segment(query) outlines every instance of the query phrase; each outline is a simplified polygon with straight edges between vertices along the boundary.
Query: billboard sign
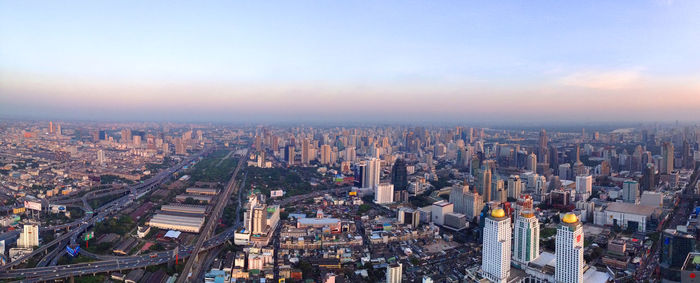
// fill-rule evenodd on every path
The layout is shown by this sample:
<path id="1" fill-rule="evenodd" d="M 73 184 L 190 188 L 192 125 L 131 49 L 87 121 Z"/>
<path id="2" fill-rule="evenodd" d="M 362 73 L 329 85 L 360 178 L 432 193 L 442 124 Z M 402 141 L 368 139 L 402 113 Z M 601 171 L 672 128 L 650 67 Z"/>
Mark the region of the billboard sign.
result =
<path id="1" fill-rule="evenodd" d="M 270 193 L 271 198 L 278 197 L 282 197 L 284 195 L 284 191 L 282 190 L 271 190 Z"/>
<path id="2" fill-rule="evenodd" d="M 26 201 L 25 199 L 24 204 L 24 208 L 34 210 L 41 211 L 42 207 L 41 203 L 40 202 Z"/>
<path id="3" fill-rule="evenodd" d="M 89 231 L 84 234 L 84 239 L 85 241 L 89 241 L 90 239 L 94 238 L 94 233 L 93 231 Z"/>
<path id="4" fill-rule="evenodd" d="M 66 247 L 66 251 L 69 255 L 74 257 L 78 255 L 80 250 L 80 246 L 76 245 L 67 245 Z"/>

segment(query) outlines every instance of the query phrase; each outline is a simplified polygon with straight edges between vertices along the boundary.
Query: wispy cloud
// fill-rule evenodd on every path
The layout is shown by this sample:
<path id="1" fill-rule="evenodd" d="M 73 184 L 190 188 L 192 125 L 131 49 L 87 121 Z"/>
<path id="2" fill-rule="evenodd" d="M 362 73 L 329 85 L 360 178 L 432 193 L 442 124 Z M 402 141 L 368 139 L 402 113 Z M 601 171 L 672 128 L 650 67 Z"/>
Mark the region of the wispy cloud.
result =
<path id="1" fill-rule="evenodd" d="M 587 71 L 577 72 L 566 76 L 560 79 L 559 83 L 566 86 L 580 87 L 583 88 L 607 90 L 615 90 L 631 88 L 638 84 L 641 80 L 642 74 L 640 69 L 626 69 L 624 70 L 598 71 Z"/>

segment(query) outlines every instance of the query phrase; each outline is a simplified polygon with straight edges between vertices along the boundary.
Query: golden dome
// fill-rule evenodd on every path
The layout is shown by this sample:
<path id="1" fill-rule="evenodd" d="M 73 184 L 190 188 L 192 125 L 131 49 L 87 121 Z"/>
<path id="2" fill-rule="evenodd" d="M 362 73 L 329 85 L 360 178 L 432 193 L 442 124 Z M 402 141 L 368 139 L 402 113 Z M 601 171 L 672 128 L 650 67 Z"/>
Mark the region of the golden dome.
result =
<path id="1" fill-rule="evenodd" d="M 575 223 L 578 221 L 577 216 L 573 213 L 568 213 L 563 216 L 565 217 L 562 217 L 562 222 L 570 224 Z"/>
<path id="2" fill-rule="evenodd" d="M 493 209 L 491 213 L 491 216 L 495 218 L 500 218 L 505 217 L 505 213 L 504 209 L 498 208 L 497 209 Z"/>

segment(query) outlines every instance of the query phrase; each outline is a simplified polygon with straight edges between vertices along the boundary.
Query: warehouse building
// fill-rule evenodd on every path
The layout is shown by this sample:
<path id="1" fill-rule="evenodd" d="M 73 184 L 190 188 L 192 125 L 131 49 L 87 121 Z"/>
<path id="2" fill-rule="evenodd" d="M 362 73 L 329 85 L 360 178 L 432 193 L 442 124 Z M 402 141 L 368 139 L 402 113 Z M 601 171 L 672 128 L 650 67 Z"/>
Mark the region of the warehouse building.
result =
<path id="1" fill-rule="evenodd" d="M 177 230 L 185 232 L 199 233 L 202 226 L 203 226 L 206 217 L 200 216 L 201 217 L 191 216 L 170 215 L 168 214 L 158 213 L 149 221 L 147 225 L 158 228 L 162 229 L 173 230 Z"/>
<path id="2" fill-rule="evenodd" d="M 197 205 L 174 204 L 169 204 L 171 205 L 163 205 L 161 208 L 162 211 L 171 212 L 175 212 L 192 214 L 203 215 L 205 214 L 207 210 L 207 206 Z"/>
<path id="3" fill-rule="evenodd" d="M 614 202 L 608 204 L 605 210 L 606 218 L 606 225 L 613 226 L 617 224 L 623 229 L 631 228 L 644 233 L 648 227 L 647 227 L 653 217 L 657 214 L 656 207 L 644 205 L 639 205 L 631 203 Z"/>
<path id="4" fill-rule="evenodd" d="M 190 194 L 203 195 L 211 195 L 213 196 L 218 194 L 218 190 L 217 189 L 203 188 L 196 188 L 192 187 L 186 189 L 186 193 Z"/>
<path id="5" fill-rule="evenodd" d="M 185 202 L 187 198 L 191 198 L 200 202 L 209 203 L 211 202 L 213 198 L 212 196 L 204 195 L 184 194 L 176 196 L 176 201 L 179 202 Z"/>

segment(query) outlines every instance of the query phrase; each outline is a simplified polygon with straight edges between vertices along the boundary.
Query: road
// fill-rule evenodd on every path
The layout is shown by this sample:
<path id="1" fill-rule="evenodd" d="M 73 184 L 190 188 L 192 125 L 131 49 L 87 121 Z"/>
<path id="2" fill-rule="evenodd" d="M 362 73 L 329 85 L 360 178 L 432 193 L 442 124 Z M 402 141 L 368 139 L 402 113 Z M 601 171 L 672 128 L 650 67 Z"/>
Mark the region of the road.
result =
<path id="1" fill-rule="evenodd" d="M 202 266 L 202 263 L 195 265 L 199 260 L 198 256 L 205 241 L 209 238 L 220 218 L 224 208 L 227 204 L 233 192 L 238 188 L 236 178 L 242 166 L 246 161 L 248 150 L 246 150 L 246 153 L 242 155 L 224 191 L 220 196 L 212 212 L 208 218 L 204 228 L 201 232 L 193 250 L 195 256 L 188 258 L 181 275 L 176 282 L 180 283 L 184 282 L 192 276 L 192 274 L 196 275 Z"/>
<path id="2" fill-rule="evenodd" d="M 42 253 L 50 247 L 67 240 L 74 242 L 78 235 L 86 231 L 88 227 L 92 226 L 100 219 L 118 211 L 133 201 L 133 197 L 146 193 L 156 188 L 163 182 L 170 179 L 174 173 L 182 169 L 185 165 L 190 163 L 197 159 L 208 151 L 204 150 L 202 152 L 187 159 L 177 165 L 167 169 L 157 174 L 151 178 L 143 182 L 129 187 L 132 193 L 112 201 L 104 205 L 97 209 L 92 213 L 87 212 L 84 217 L 74 222 L 67 224 L 63 224 L 67 227 L 72 227 L 77 225 L 77 227 L 58 237 L 52 241 L 37 248 L 31 253 L 21 257 L 3 266 L 0 266 L 0 272 L 14 267 L 31 258 Z M 66 246 L 60 246 L 61 250 Z M 55 225 L 52 229 L 57 229 Z"/>

